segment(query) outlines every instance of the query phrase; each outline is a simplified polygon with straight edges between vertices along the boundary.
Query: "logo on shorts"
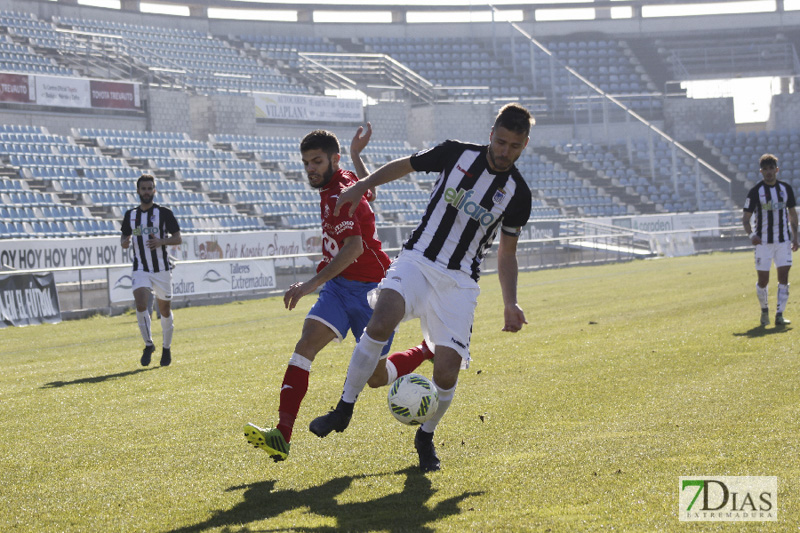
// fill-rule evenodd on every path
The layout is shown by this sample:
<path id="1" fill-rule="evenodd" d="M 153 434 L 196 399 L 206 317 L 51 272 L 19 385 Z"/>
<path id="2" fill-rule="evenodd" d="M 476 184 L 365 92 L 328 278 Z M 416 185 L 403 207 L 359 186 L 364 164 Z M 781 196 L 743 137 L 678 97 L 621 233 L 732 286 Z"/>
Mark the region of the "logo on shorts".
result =
<path id="1" fill-rule="evenodd" d="M 467 346 L 462 342 L 456 339 L 451 337 L 451 341 L 455 344 L 464 349 L 467 349 Z"/>

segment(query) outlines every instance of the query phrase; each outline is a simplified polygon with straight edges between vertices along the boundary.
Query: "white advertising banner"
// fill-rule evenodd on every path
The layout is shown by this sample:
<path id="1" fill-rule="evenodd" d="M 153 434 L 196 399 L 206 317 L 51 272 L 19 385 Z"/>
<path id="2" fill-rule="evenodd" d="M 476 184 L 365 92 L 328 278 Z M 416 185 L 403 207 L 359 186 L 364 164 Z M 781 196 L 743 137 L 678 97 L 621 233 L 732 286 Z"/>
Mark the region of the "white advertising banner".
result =
<path id="1" fill-rule="evenodd" d="M 7 268 L 17 270 L 116 265 L 133 263 L 129 250 L 122 250 L 118 236 L 104 237 L 53 239 L 17 239 L 0 241 L 0 263 Z M 266 231 L 219 234 L 185 234 L 181 245 L 168 247 L 168 253 L 177 260 L 234 259 L 313 253 L 321 253 L 321 230 L 290 230 L 286 231 Z M 306 266 L 316 263 L 308 258 L 299 258 L 297 263 Z M 291 266 L 292 260 L 287 258 L 279 263 Z"/>
<path id="2" fill-rule="evenodd" d="M 643 215 L 624 217 L 604 217 L 593 219 L 603 223 L 645 233 L 651 233 L 681 231 L 690 231 L 693 236 L 719 236 L 719 213 L 713 212 L 707 213 L 668 214 L 654 215 Z M 643 240 L 647 240 L 647 236 L 639 236 Z M 708 227 L 708 231 L 697 231 Z"/>
<path id="3" fill-rule="evenodd" d="M 59 77 L 38 76 L 35 77 L 36 91 L 36 103 L 42 105 L 66 107 L 87 108 L 91 108 L 91 99 L 90 80 L 86 79 Z"/>
<path id="4" fill-rule="evenodd" d="M 290 94 L 268 93 L 254 93 L 256 112 L 256 118 L 276 120 L 285 120 L 330 123 L 360 123 L 364 121 L 363 101 L 356 99 L 344 99 L 340 98 Z"/>
<path id="5" fill-rule="evenodd" d="M 256 260 L 218 261 L 203 263 L 178 263 L 173 271 L 173 294 L 175 298 L 195 295 L 253 291 L 276 288 L 276 281 L 274 259 Z M 131 268 L 112 268 L 109 272 L 109 297 L 112 302 L 133 301 Z"/>

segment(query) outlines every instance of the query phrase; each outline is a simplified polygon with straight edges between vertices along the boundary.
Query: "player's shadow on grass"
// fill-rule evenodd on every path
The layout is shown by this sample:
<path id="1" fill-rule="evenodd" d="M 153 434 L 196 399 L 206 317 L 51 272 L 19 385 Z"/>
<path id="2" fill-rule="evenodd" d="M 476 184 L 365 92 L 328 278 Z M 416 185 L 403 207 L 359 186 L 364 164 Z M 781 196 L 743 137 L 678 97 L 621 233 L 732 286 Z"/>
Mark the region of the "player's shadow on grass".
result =
<path id="1" fill-rule="evenodd" d="M 135 370 L 99 376 L 82 378 L 70 381 L 56 381 L 48 383 L 42 386 L 41 389 L 58 388 L 69 385 L 86 384 L 100 383 L 106 381 L 126 377 L 157 368 L 158 367 L 151 367 L 147 368 L 140 368 Z"/>
<path id="2" fill-rule="evenodd" d="M 758 338 L 774 334 L 786 333 L 793 329 L 789 326 L 785 326 L 768 328 L 764 326 L 759 325 L 745 332 L 735 333 L 732 335 L 740 337 Z"/>
<path id="3" fill-rule="evenodd" d="M 228 510 L 214 512 L 213 516 L 204 522 L 174 530 L 169 533 L 189 533 L 205 531 L 214 528 L 234 528 L 242 532 L 269 531 L 301 531 L 313 533 L 332 533 L 342 531 L 364 532 L 377 530 L 388 531 L 408 531 L 431 532 L 435 529 L 427 525 L 445 517 L 461 513 L 458 504 L 467 498 L 482 494 L 482 492 L 466 492 L 438 503 L 431 509 L 425 504 L 435 493 L 430 480 L 414 466 L 388 475 L 406 475 L 403 491 L 362 502 L 338 503 L 335 499 L 349 488 L 354 480 L 370 476 L 346 476 L 332 479 L 320 485 L 303 490 L 275 490 L 275 481 L 266 481 L 232 487 L 226 491 L 244 490 L 243 501 Z M 252 522 L 266 520 L 295 509 L 304 509 L 307 513 L 335 519 L 336 523 L 332 526 L 253 529 L 239 526 Z"/>

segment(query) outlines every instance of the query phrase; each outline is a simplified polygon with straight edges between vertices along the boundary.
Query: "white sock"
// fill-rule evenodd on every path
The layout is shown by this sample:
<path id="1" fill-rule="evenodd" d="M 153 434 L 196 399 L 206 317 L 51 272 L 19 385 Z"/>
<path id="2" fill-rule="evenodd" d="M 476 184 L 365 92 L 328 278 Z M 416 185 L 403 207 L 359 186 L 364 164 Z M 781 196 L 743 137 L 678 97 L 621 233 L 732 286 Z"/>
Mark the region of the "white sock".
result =
<path id="1" fill-rule="evenodd" d="M 789 284 L 778 284 L 777 297 L 777 304 L 776 313 L 783 313 L 788 300 L 789 294 Z"/>
<path id="2" fill-rule="evenodd" d="M 768 286 L 763 288 L 756 284 L 756 288 L 758 300 L 762 310 L 768 308 Z"/>
<path id="3" fill-rule="evenodd" d="M 308 372 L 310 372 L 312 364 L 312 361 L 305 357 L 295 352 L 294 352 L 290 358 L 288 365 L 292 365 L 297 367 Z"/>
<path id="4" fill-rule="evenodd" d="M 438 406 L 434 415 L 421 426 L 422 430 L 429 433 L 434 433 L 437 426 L 440 421 L 451 404 L 454 397 L 454 393 L 457 386 L 457 382 L 451 389 L 443 389 L 433 381 L 438 391 Z"/>
<path id="5" fill-rule="evenodd" d="M 377 341 L 369 337 L 365 329 L 354 350 L 348 368 L 342 396 L 342 400 L 349 403 L 355 403 L 358 396 L 375 370 L 382 351 L 387 341 Z"/>
<path id="6" fill-rule="evenodd" d="M 174 326 L 173 314 L 171 312 L 170 315 L 166 317 L 164 316 L 161 317 L 162 333 L 163 342 L 161 347 L 169 349 L 171 347 L 171 343 L 173 334 Z"/>
<path id="7" fill-rule="evenodd" d="M 147 345 L 153 345 L 151 334 L 151 322 L 150 315 L 147 311 L 141 312 L 137 310 L 136 312 L 137 320 L 142 338 Z"/>
<path id="8" fill-rule="evenodd" d="M 387 373 L 387 381 L 386 385 L 392 384 L 397 378 L 398 373 L 396 368 L 394 364 L 390 361 L 387 358 L 385 362 Z"/>

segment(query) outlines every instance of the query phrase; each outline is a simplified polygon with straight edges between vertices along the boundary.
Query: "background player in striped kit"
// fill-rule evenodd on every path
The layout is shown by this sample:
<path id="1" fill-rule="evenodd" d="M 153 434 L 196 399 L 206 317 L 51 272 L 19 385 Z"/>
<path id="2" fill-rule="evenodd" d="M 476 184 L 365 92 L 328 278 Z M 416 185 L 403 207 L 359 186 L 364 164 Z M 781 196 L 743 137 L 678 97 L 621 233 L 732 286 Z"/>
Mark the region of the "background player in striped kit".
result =
<path id="1" fill-rule="evenodd" d="M 141 202 L 139 206 L 126 211 L 122 221 L 121 247 L 125 249 L 132 245 L 133 261 L 132 286 L 136 309 L 137 321 L 145 346 L 140 361 L 143 366 L 149 366 L 154 348 L 151 332 L 151 319 L 147 304 L 152 290 L 155 295 L 161 317 L 162 333 L 162 354 L 160 362 L 161 366 L 168 366 L 171 362 L 171 344 L 174 327 L 173 316 L 171 312 L 172 286 L 172 270 L 174 266 L 167 252 L 167 245 L 179 245 L 182 241 L 179 225 L 172 211 L 153 202 L 156 191 L 154 175 L 144 174 L 137 179 L 137 193 Z"/>
<path id="2" fill-rule="evenodd" d="M 504 305 L 504 331 L 518 332 L 526 322 L 523 311 L 517 304 L 517 266 L 516 251 L 518 238 L 531 213 L 531 191 L 514 165 L 528 143 L 532 117 L 525 108 L 517 104 L 508 104 L 501 109 L 491 130 L 488 146 L 449 141 L 407 157 L 392 161 L 341 193 L 334 212 L 353 212 L 365 191 L 415 171 L 439 172 L 429 203 L 418 227 L 414 230 L 375 293 L 374 312 L 352 355 L 341 399 L 334 410 L 313 420 L 309 429 L 321 438 L 333 431 L 341 432 L 348 426 L 356 399 L 380 363 L 380 354 L 393 331 L 402 320 L 419 317 L 426 343 L 435 352 L 433 377 L 439 393 L 439 406 L 435 415 L 421 426 L 414 437 L 422 472 L 439 470 L 440 464 L 433 442 L 433 432 L 452 402 L 460 368 L 471 360 L 469 348 L 475 308 L 479 291 L 478 282 L 481 261 L 499 231 L 498 274 Z"/>
<path id="3" fill-rule="evenodd" d="M 773 260 L 776 267 L 778 280 L 777 303 L 775 321 L 775 326 L 784 326 L 791 322 L 782 316 L 789 297 L 789 272 L 792 262 L 792 252 L 798 250 L 798 219 L 796 211 L 796 199 L 791 185 L 776 178 L 779 170 L 777 157 L 771 154 L 763 154 L 758 162 L 763 180 L 750 190 L 745 201 L 743 211 L 743 226 L 755 248 L 755 262 L 758 279 L 756 289 L 758 300 L 762 310 L 760 322 L 763 327 L 769 324 L 768 296 L 768 286 L 770 270 Z M 754 215 L 755 229 L 751 225 L 751 219 Z"/>
<path id="4" fill-rule="evenodd" d="M 318 266 L 316 275 L 307 281 L 293 284 L 284 295 L 285 308 L 292 310 L 300 299 L 322 286 L 318 299 L 306 316 L 301 335 L 289 360 L 280 391 L 277 427 L 263 428 L 250 423 L 244 426 L 244 437 L 254 446 L 267 452 L 274 461 L 283 461 L 288 457 L 293 429 L 302 402 L 308 390 L 310 371 L 317 354 L 332 341 L 344 339 L 350 329 L 358 340 L 373 312 L 367 301 L 367 294 L 383 279 L 390 262 L 377 237 L 374 214 L 368 202 L 376 196 L 374 190 L 366 190 L 353 213 L 337 216 L 332 213 L 340 191 L 368 173 L 359 155 L 368 144 L 372 130 L 368 122 L 366 132 L 360 127 L 351 143 L 350 155 L 358 175 L 339 167 L 340 155 L 339 141 L 333 133 L 319 130 L 308 133 L 301 142 L 300 149 L 310 187 L 319 190 L 323 236 L 323 259 Z M 397 375 L 405 375 L 434 355 L 424 345 L 390 355 Z M 388 353 L 391 342 L 390 338 L 381 353 Z M 372 386 L 386 385 L 385 380 Z"/>

